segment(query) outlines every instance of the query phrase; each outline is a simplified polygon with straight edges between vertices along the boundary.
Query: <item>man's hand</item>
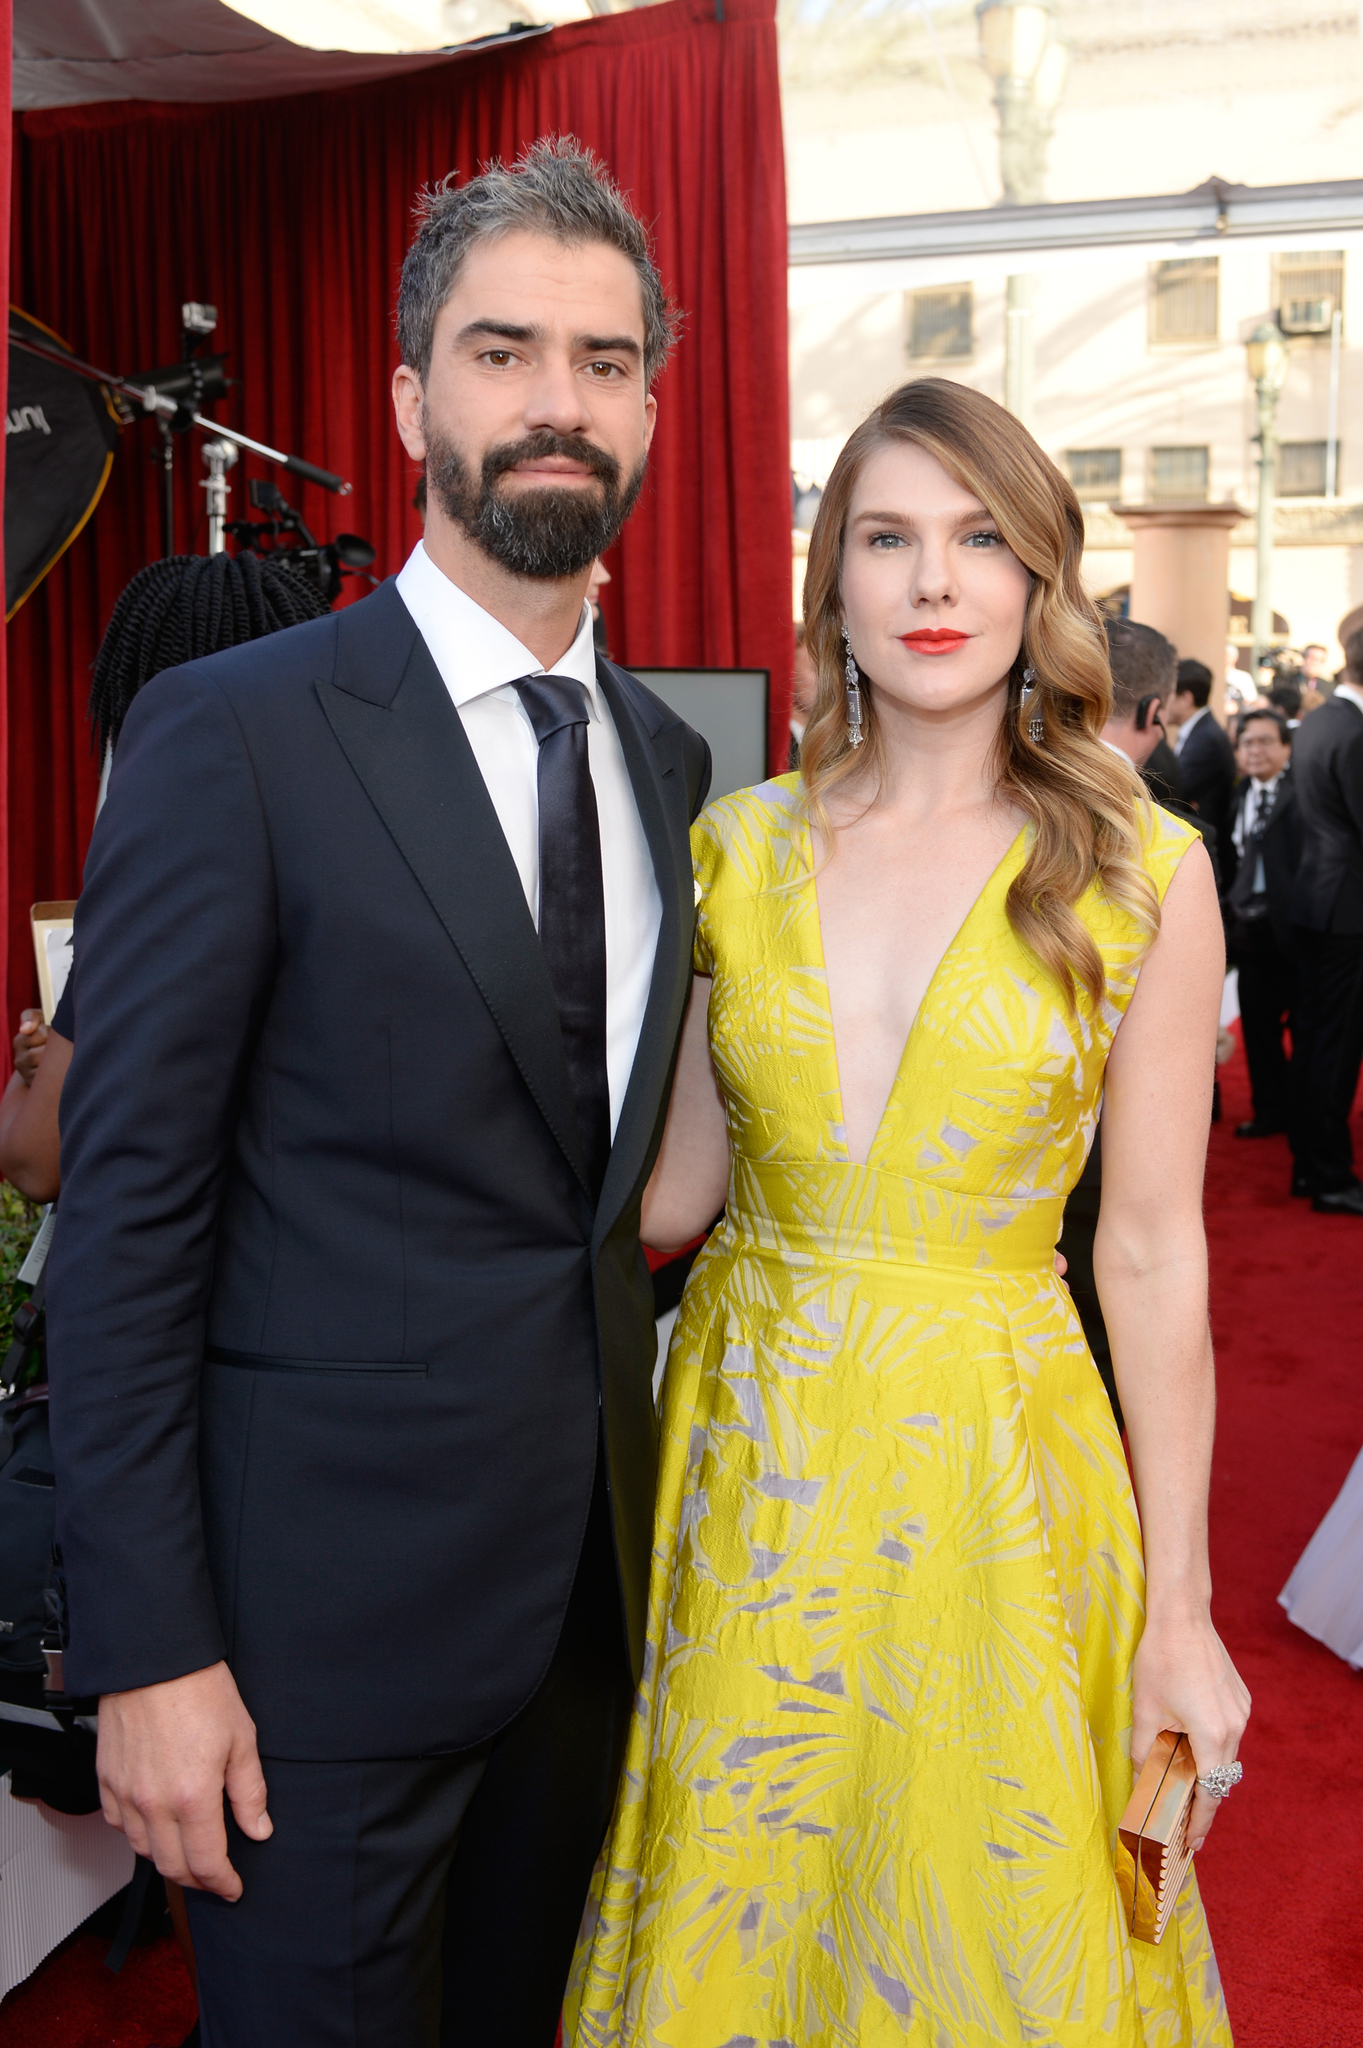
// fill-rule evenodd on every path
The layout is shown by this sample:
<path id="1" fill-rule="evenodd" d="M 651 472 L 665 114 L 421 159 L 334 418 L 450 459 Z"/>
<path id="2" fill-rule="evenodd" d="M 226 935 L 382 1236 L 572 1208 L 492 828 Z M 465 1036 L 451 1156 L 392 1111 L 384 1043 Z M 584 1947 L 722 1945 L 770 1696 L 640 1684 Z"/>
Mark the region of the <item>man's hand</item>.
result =
<path id="1" fill-rule="evenodd" d="M 240 1830 L 253 1841 L 265 1841 L 272 1832 L 254 1727 L 225 1662 L 171 1681 L 104 1697 L 100 1701 L 97 1767 L 104 1818 L 125 1834 L 135 1852 L 151 1859 L 163 1876 L 186 1887 L 214 1892 L 230 1902 L 240 1898 L 243 1884 L 228 1857 L 223 1804 L 224 1790 Z"/>

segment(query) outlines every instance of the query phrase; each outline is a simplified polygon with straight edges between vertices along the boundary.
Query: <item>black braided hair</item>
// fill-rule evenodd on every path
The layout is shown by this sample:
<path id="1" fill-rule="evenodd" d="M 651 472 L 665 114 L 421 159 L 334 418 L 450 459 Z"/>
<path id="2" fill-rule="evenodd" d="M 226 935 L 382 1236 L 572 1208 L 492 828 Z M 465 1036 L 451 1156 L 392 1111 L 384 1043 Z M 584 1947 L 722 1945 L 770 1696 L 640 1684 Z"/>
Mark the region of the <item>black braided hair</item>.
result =
<path id="1" fill-rule="evenodd" d="M 246 552 L 236 555 L 174 556 L 154 562 L 136 575 L 119 596 L 96 658 L 89 705 L 92 736 L 101 756 L 114 745 L 133 698 L 146 682 L 163 670 L 324 615 L 330 607 L 316 587 L 292 571 Z"/>

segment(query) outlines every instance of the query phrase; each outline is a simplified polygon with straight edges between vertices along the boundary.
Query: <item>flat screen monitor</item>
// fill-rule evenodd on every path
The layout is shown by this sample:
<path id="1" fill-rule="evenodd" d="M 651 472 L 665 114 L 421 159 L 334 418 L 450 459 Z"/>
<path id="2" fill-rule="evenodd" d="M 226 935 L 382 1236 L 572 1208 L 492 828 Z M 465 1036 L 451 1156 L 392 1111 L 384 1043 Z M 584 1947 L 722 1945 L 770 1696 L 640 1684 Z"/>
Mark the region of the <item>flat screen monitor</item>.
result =
<path id="1" fill-rule="evenodd" d="M 765 669 L 640 668 L 630 671 L 706 739 L 711 750 L 713 766 L 709 796 L 712 800 L 766 780 L 768 711 L 770 672 Z"/>

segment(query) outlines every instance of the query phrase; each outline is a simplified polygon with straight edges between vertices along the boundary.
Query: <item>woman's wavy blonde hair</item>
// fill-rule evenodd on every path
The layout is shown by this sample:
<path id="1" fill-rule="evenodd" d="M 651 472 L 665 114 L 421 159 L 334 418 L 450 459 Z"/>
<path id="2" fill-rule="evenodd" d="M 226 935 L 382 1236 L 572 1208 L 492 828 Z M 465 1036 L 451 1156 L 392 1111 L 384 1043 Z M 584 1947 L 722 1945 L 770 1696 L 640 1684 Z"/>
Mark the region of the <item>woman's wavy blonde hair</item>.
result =
<path id="1" fill-rule="evenodd" d="M 967 387 L 941 378 L 923 378 L 897 389 L 854 431 L 833 468 L 811 535 L 804 592 L 806 643 L 818 673 L 817 695 L 800 750 L 807 811 L 827 840 L 826 797 L 854 772 L 880 781 L 886 764 L 873 680 L 861 673 L 864 745 L 854 752 L 847 739 L 841 574 L 847 517 L 857 480 L 868 458 L 889 444 L 910 442 L 923 448 L 984 505 L 1008 545 L 1034 578 L 998 738 L 997 789 L 1026 813 L 1035 828 L 1025 863 L 1009 889 L 1005 908 L 1014 931 L 1075 1004 L 1080 986 L 1095 1004 L 1104 996 L 1105 970 L 1097 945 L 1073 907 L 1094 879 L 1153 936 L 1159 925 L 1158 899 L 1142 864 L 1141 826 L 1149 802 L 1132 769 L 1100 740 L 1112 704 L 1112 683 L 1102 622 L 1080 579 L 1083 516 L 1071 486 L 1022 425 L 997 403 Z M 1035 672 L 1035 689 L 1022 712 L 1022 674 L 1029 665 Z M 1034 744 L 1026 729 L 1037 717 L 1045 736 Z"/>

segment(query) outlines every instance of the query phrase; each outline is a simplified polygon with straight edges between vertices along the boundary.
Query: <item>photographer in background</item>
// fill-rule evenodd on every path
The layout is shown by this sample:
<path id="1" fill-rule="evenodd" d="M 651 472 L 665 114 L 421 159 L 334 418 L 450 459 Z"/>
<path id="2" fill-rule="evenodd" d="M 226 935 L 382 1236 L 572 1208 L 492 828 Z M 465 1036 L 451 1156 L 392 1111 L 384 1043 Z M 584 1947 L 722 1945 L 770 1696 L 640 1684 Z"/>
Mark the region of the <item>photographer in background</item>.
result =
<path id="1" fill-rule="evenodd" d="M 1301 669 L 1304 690 L 1313 694 L 1319 704 L 1332 693 L 1334 685 L 1330 675 L 1327 649 L 1323 643 L 1308 643 L 1302 650 Z M 1316 708 L 1315 704 L 1306 708 Z"/>

